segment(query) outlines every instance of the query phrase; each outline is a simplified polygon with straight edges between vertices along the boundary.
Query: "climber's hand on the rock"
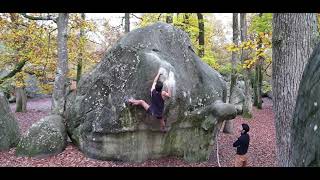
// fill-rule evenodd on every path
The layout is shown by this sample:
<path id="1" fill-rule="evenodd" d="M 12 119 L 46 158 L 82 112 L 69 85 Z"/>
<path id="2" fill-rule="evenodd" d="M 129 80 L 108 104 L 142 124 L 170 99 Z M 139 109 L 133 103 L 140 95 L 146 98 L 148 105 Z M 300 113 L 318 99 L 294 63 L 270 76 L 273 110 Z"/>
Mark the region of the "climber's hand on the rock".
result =
<path id="1" fill-rule="evenodd" d="M 163 75 L 166 71 L 164 68 L 160 67 L 158 73 L 159 75 Z"/>

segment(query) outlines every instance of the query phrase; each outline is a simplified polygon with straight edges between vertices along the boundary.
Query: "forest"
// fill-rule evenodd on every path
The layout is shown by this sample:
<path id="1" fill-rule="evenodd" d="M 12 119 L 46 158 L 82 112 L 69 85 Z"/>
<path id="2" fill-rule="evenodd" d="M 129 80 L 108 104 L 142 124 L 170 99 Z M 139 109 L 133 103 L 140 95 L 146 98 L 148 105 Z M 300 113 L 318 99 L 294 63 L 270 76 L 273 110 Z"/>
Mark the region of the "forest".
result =
<path id="1" fill-rule="evenodd" d="M 319 32 L 320 14 L 312 13 L 116 13 L 117 17 L 101 13 L 95 19 L 91 13 L 0 13 L 0 166 L 9 167 L 112 167 L 116 166 L 125 167 L 239 167 L 320 167 L 320 138 L 318 129 L 320 114 L 317 100 L 320 100 L 320 61 Z M 247 131 L 245 125 L 251 127 Z"/>

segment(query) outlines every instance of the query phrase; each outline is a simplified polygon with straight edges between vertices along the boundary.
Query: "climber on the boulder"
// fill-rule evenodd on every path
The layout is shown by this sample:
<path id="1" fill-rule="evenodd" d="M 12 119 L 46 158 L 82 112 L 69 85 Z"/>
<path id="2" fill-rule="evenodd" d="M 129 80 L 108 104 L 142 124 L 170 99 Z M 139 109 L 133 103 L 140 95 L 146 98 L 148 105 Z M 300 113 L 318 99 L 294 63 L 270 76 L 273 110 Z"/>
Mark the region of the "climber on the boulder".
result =
<path id="1" fill-rule="evenodd" d="M 164 105 L 164 101 L 166 97 L 170 99 L 171 95 L 170 89 L 168 92 L 164 91 L 162 91 L 163 86 L 163 82 L 159 81 L 159 78 L 161 74 L 162 76 L 160 69 L 158 73 L 153 82 L 153 84 L 151 88 L 151 105 L 150 105 L 143 100 L 128 99 L 130 100 L 128 101 L 134 105 L 141 105 L 147 112 L 148 113 L 153 116 L 160 120 L 160 123 L 161 131 L 165 131 L 165 122 L 163 116 Z"/>

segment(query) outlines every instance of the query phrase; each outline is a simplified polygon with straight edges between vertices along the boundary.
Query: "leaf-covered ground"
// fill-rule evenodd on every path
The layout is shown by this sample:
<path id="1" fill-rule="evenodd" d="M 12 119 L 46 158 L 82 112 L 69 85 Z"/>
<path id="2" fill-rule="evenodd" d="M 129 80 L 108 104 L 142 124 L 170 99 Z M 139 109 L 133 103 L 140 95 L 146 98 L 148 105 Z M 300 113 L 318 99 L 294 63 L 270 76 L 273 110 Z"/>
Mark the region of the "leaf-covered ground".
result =
<path id="1" fill-rule="evenodd" d="M 237 129 L 243 122 L 248 123 L 251 129 L 249 133 L 251 138 L 248 154 L 249 158 L 248 166 L 275 166 L 275 132 L 272 108 L 272 102 L 268 99 L 264 99 L 263 109 L 261 110 L 253 109 L 254 118 L 247 120 L 239 116 L 234 121 L 235 130 L 233 134 L 229 134 L 219 133 L 218 141 L 220 165 L 224 167 L 229 166 L 233 166 L 235 151 L 232 145 L 239 135 Z M 135 167 L 140 166 L 153 167 L 157 166 L 172 167 L 177 167 L 181 166 L 186 167 L 218 167 L 217 159 L 216 146 L 213 146 L 212 154 L 207 162 L 197 163 L 189 163 L 185 162 L 181 159 L 173 157 L 162 158 L 157 160 L 151 160 L 141 163 L 130 163 L 110 161 L 103 161 L 91 159 L 86 157 L 73 145 L 69 144 L 63 152 L 57 155 L 40 159 L 24 157 L 19 157 L 15 156 L 15 147 L 6 152 L 0 152 L 0 166 L 16 166 L 49 167 L 112 167 L 116 166 L 127 167 Z M 51 99 L 47 98 L 42 99 L 28 100 L 27 113 L 15 113 L 15 115 L 18 120 L 21 130 L 25 133 L 32 124 L 49 113 L 51 105 Z M 10 105 L 13 112 L 16 104 L 12 103 Z"/>

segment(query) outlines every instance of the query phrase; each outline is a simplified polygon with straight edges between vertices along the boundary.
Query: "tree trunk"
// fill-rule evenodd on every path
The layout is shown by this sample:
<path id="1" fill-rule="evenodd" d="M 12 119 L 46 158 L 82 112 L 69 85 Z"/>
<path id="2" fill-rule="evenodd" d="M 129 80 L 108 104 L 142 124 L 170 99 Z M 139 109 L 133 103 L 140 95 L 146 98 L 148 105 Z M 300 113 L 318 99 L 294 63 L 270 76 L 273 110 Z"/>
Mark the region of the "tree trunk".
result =
<path id="1" fill-rule="evenodd" d="M 257 61 L 255 69 L 254 86 L 254 107 L 255 105 L 258 109 L 262 109 L 262 82 L 263 78 L 262 73 L 262 69 L 264 61 L 264 59 L 263 57 L 259 57 Z M 258 43 L 258 50 L 262 48 L 262 40 L 259 36 Z M 260 13 L 259 16 L 262 17 L 262 13 Z"/>
<path id="2" fill-rule="evenodd" d="M 257 82 L 257 107 L 258 109 L 262 109 L 262 82 L 263 78 L 262 69 L 264 61 L 263 57 L 260 57 L 258 60 L 256 76 Z"/>
<path id="3" fill-rule="evenodd" d="M 190 33 L 188 27 L 190 26 L 190 22 L 189 19 L 190 13 L 184 13 L 183 16 L 183 29 L 188 35 L 190 38 Z"/>
<path id="4" fill-rule="evenodd" d="M 254 76 L 253 81 L 253 94 L 254 92 L 253 97 L 253 106 L 257 106 L 258 104 L 258 93 L 257 95 L 258 88 L 258 84 L 257 75 L 258 69 L 257 71 L 258 66 L 257 63 L 258 63 L 257 61 L 255 68 Z"/>
<path id="5" fill-rule="evenodd" d="M 204 35 L 204 21 L 202 13 L 197 13 L 198 20 L 199 34 L 198 38 L 199 42 L 199 57 L 204 57 L 204 42 L 205 44 Z"/>
<path id="6" fill-rule="evenodd" d="M 15 91 L 16 97 L 16 112 L 26 112 L 27 110 L 27 97 L 25 91 L 26 90 L 22 87 L 16 87 Z"/>
<path id="7" fill-rule="evenodd" d="M 126 33 L 130 32 L 130 13 L 125 13 L 125 33 Z"/>
<path id="8" fill-rule="evenodd" d="M 243 117 L 246 118 L 251 118 L 252 116 L 252 89 L 250 80 L 251 70 L 246 68 L 244 71 L 245 93 L 244 91 L 245 97 L 243 108 Z M 240 18 L 241 36 L 241 40 L 242 42 L 247 41 L 247 30 L 246 13 L 240 13 Z M 248 59 L 248 51 L 243 49 L 242 51 L 241 58 L 242 61 Z"/>
<path id="9" fill-rule="evenodd" d="M 189 13 L 184 13 L 183 20 L 184 25 L 185 24 L 189 24 Z"/>
<path id="10" fill-rule="evenodd" d="M 65 98 L 67 85 L 68 63 L 68 57 L 67 40 L 68 30 L 67 32 L 68 24 L 68 13 L 59 13 L 58 22 L 57 21 L 58 31 L 58 35 L 57 39 L 58 47 L 58 57 L 56 73 L 53 92 L 52 99 L 52 112 L 53 114 L 57 114 L 63 116 L 64 111 L 65 107 Z"/>
<path id="11" fill-rule="evenodd" d="M 263 80 L 262 72 L 262 68 L 263 58 L 260 57 L 256 65 L 255 71 L 254 86 L 254 107 L 255 105 L 258 109 L 262 109 L 262 78 Z"/>
<path id="12" fill-rule="evenodd" d="M 79 38 L 80 46 L 80 50 L 78 59 L 77 70 L 77 80 L 76 78 L 77 83 L 77 85 L 79 81 L 82 73 L 82 64 L 83 58 L 84 44 L 82 44 L 82 40 L 84 36 L 84 30 L 81 26 Z M 81 13 L 81 17 L 84 22 L 85 20 L 85 14 L 83 13 Z"/>
<path id="13" fill-rule="evenodd" d="M 288 166 L 290 158 L 291 150 L 290 144 L 292 121 L 292 116 L 295 106 L 299 85 L 303 71 L 315 45 L 317 36 L 317 19 L 316 14 L 310 13 L 275 13 L 273 16 L 273 33 L 272 42 L 273 46 L 272 53 L 272 67 L 273 71 L 272 76 L 273 98 L 273 106 L 275 115 L 277 155 L 278 166 Z"/>
<path id="14" fill-rule="evenodd" d="M 232 68 L 231 77 L 230 88 L 229 103 L 233 104 L 232 103 L 232 96 L 237 80 L 237 74 L 236 70 L 238 61 L 238 53 L 236 52 L 232 52 L 232 56 L 231 60 Z M 238 46 L 239 40 L 239 28 L 238 13 L 233 13 L 233 43 L 237 46 Z M 233 131 L 233 122 L 231 121 L 225 121 L 225 123 L 223 131 L 225 133 L 232 133 Z"/>
<path id="15" fill-rule="evenodd" d="M 263 57 L 259 57 L 257 61 L 255 69 L 254 86 L 254 107 L 255 105 L 258 109 L 262 109 L 262 78 L 263 80 L 262 73 L 262 69 L 264 60 Z M 258 48 L 259 50 L 262 46 L 262 41 L 259 37 Z"/>
<path id="16" fill-rule="evenodd" d="M 166 16 L 166 23 L 170 24 L 173 23 L 173 13 L 167 13 Z"/>

